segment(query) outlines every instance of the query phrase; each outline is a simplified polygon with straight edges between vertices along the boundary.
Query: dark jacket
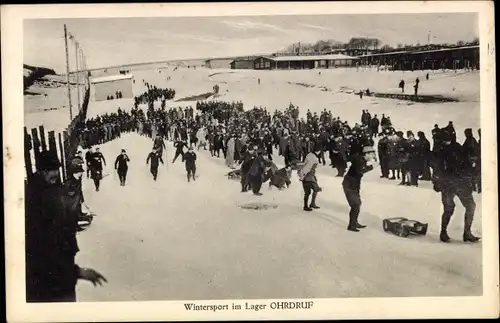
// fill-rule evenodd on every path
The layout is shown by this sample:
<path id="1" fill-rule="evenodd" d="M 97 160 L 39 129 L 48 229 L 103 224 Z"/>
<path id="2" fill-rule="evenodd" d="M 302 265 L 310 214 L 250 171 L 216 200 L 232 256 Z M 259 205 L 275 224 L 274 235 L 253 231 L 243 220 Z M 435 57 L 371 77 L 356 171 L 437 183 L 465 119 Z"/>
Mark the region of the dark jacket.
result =
<path id="1" fill-rule="evenodd" d="M 180 152 L 183 151 L 184 147 L 187 147 L 185 143 L 186 142 L 181 141 L 177 141 L 174 145 L 175 149 L 176 147 L 176 152 Z"/>
<path id="2" fill-rule="evenodd" d="M 71 179 L 65 186 L 47 184 L 39 175 L 35 175 L 30 181 L 26 189 L 25 205 L 26 263 L 26 285 L 27 301 L 40 302 L 61 301 L 61 297 L 69 293 L 74 292 L 77 280 L 78 267 L 75 263 L 75 255 L 79 251 L 76 236 L 76 230 L 79 212 L 81 212 L 81 203 L 83 199 L 81 192 L 81 183 L 75 179 Z"/>
<path id="3" fill-rule="evenodd" d="M 359 192 L 360 190 L 361 179 L 366 172 L 373 170 L 373 166 L 368 166 L 364 157 L 360 155 L 354 155 L 350 157 L 352 163 L 344 178 L 343 183 L 344 188 L 355 191 Z"/>
<path id="4" fill-rule="evenodd" d="M 115 169 L 118 169 L 123 170 L 128 169 L 128 165 L 127 162 L 130 162 L 128 155 L 125 155 L 122 154 L 118 155 L 115 161 Z"/>
<path id="5" fill-rule="evenodd" d="M 254 159 L 252 164 L 249 170 L 248 175 L 255 177 L 262 177 L 263 173 L 264 175 L 266 164 L 264 158 L 260 155 Z"/>
<path id="6" fill-rule="evenodd" d="M 186 170 L 191 170 L 196 168 L 196 164 L 195 164 L 197 157 L 196 153 L 193 151 L 187 151 L 189 152 L 185 153 L 184 158 Z"/>
<path id="7" fill-rule="evenodd" d="M 452 190 L 457 189 L 472 189 L 471 182 L 472 172 L 473 168 L 471 163 L 468 159 L 466 154 L 462 146 L 456 142 L 452 142 L 449 146 L 444 145 L 436 152 L 435 159 L 436 157 L 435 164 L 434 174 L 440 187 L 443 189 L 448 189 Z"/>
<path id="8" fill-rule="evenodd" d="M 106 163 L 105 158 L 101 152 L 93 152 L 91 156 L 91 167 L 97 170 L 102 170 L 103 166 L 103 161 L 105 165 Z"/>
<path id="9" fill-rule="evenodd" d="M 157 168 L 159 166 L 159 162 L 164 163 L 162 157 L 157 153 L 151 152 L 148 156 L 146 162 L 147 165 L 151 159 L 151 166 L 150 166 L 153 170 L 153 168 Z"/>

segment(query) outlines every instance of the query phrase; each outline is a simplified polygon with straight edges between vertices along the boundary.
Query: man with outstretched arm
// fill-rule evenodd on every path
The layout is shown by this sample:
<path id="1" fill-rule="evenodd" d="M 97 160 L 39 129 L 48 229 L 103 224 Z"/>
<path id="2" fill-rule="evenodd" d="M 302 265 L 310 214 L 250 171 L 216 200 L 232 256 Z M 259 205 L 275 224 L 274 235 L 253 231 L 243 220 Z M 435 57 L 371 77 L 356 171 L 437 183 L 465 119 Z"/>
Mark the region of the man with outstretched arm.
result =
<path id="1" fill-rule="evenodd" d="M 362 153 L 356 153 L 351 156 L 351 165 L 344 178 L 342 184 L 346 198 L 350 207 L 349 218 L 349 222 L 347 230 L 354 232 L 359 232 L 359 229 L 367 227 L 359 223 L 358 220 L 360 209 L 362 203 L 360 195 L 360 190 L 361 180 L 364 174 L 374 169 L 375 153 L 372 147 L 364 147 Z"/>

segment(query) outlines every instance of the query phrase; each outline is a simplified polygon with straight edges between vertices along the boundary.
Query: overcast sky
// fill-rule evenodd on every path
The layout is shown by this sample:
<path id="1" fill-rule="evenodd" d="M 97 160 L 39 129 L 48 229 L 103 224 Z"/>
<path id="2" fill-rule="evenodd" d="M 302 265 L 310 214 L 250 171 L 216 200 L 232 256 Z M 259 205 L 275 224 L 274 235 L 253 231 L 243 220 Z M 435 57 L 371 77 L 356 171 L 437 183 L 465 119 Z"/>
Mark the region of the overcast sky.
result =
<path id="1" fill-rule="evenodd" d="M 333 39 L 344 42 L 348 41 L 351 37 L 377 37 L 384 43 L 395 47 L 398 43 L 405 44 L 426 43 L 429 30 L 434 43 L 455 43 L 459 40 L 470 41 L 479 34 L 477 13 L 453 13 L 451 14 L 412 14 L 366 15 L 280 16 L 165 18 L 120 18 L 24 20 L 24 63 L 52 68 L 62 74 L 65 70 L 65 60 L 63 24 L 67 24 L 69 32 L 76 37 L 86 53 L 88 66 L 92 68 L 152 61 L 270 53 L 282 49 L 295 42 L 313 42 L 323 39 Z M 74 52 L 69 56 L 73 66 Z"/>

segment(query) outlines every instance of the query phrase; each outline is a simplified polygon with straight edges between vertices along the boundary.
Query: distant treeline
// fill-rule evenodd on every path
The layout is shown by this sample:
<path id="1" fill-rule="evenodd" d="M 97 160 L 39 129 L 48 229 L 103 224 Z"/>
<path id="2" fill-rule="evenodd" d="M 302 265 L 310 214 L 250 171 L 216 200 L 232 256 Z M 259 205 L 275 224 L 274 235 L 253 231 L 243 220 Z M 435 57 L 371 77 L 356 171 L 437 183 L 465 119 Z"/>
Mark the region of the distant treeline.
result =
<path id="1" fill-rule="evenodd" d="M 27 75 L 23 75 L 24 77 L 24 89 L 26 89 L 31 86 L 34 82 L 34 81 L 43 77 L 43 76 L 50 75 L 56 75 L 56 72 L 52 69 L 41 67 L 36 67 L 24 64 L 23 65 L 23 69 L 27 69 L 31 72 Z"/>
<path id="2" fill-rule="evenodd" d="M 366 54 L 371 53 L 385 53 L 399 51 L 430 50 L 434 49 L 453 48 L 474 45 L 479 45 L 479 38 L 477 37 L 470 41 L 466 41 L 460 40 L 453 44 L 449 43 L 422 44 L 418 43 L 414 44 L 397 44 L 397 46 L 393 47 L 387 44 L 383 45 L 383 42 L 379 39 L 375 38 L 355 37 L 345 43 L 331 39 L 327 40 L 320 40 L 314 43 L 307 43 L 301 42 L 292 44 L 282 50 L 277 52 L 276 54 L 288 54 L 292 53 L 297 54 L 324 54 L 333 52 L 356 51 L 366 51 Z"/>

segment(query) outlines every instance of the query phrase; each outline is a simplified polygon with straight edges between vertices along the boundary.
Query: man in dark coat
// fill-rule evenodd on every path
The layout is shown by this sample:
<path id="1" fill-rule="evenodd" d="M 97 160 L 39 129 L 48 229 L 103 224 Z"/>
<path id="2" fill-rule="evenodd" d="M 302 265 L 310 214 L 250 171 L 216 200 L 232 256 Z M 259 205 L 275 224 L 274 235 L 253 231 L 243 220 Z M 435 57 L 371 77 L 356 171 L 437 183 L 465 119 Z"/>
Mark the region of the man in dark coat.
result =
<path id="1" fill-rule="evenodd" d="M 477 174 L 479 173 L 477 169 L 478 169 L 480 160 L 480 149 L 479 144 L 473 135 L 471 128 L 466 128 L 464 132 L 466 138 L 463 144 L 464 154 L 465 152 L 466 157 L 472 166 L 472 170 L 473 174 L 472 178 L 473 182 L 473 189 L 478 192 L 478 178 Z"/>
<path id="2" fill-rule="evenodd" d="M 360 191 L 361 179 L 366 172 L 373 170 L 373 165 L 368 165 L 369 160 L 371 162 L 371 156 L 357 153 L 351 156 L 351 165 L 342 183 L 343 189 L 350 208 L 349 217 L 349 222 L 347 230 L 355 232 L 359 232 L 359 229 L 367 226 L 359 224 L 358 219 L 362 202 L 360 195 Z"/>
<path id="3" fill-rule="evenodd" d="M 157 135 L 155 139 L 154 138 L 153 148 L 157 150 L 158 150 L 159 154 L 163 156 L 163 150 L 167 148 L 166 147 L 165 143 L 163 139 L 160 135 Z"/>
<path id="4" fill-rule="evenodd" d="M 155 181 L 157 180 L 159 163 L 160 161 L 163 165 L 164 163 L 164 162 L 161 155 L 159 154 L 157 150 L 153 149 L 153 150 L 148 156 L 146 162 L 148 165 L 150 160 L 151 162 L 150 167 L 150 171 L 153 176 L 153 178 Z"/>
<path id="5" fill-rule="evenodd" d="M 389 146 L 389 140 L 386 132 L 382 132 L 384 133 L 381 133 L 382 137 L 379 141 L 377 147 L 380 164 L 381 172 L 381 178 L 389 178 L 389 155 L 388 153 L 389 149 L 388 144 Z"/>
<path id="6" fill-rule="evenodd" d="M 59 184 L 59 169 L 61 165 L 56 155 L 48 151 L 41 154 L 38 172 L 27 182 L 25 204 L 25 228 L 26 268 L 26 302 L 76 302 L 76 285 L 78 279 L 84 279 L 100 285 L 106 280 L 103 276 L 94 270 L 81 268 L 75 263 L 75 256 L 79 250 L 76 238 L 78 216 L 81 212 L 81 203 L 83 199 L 81 192 L 81 177 L 84 171 L 82 167 L 76 168 L 70 172 L 75 175 L 63 186 Z"/>
<path id="7" fill-rule="evenodd" d="M 187 179 L 189 183 L 191 179 L 196 180 L 196 162 L 197 156 L 192 147 L 189 147 L 188 151 L 184 156 L 185 165 L 187 173 Z"/>
<path id="8" fill-rule="evenodd" d="M 443 242 L 449 242 L 450 238 L 447 232 L 447 228 L 455 209 L 454 199 L 457 195 L 465 209 L 465 220 L 463 236 L 463 241 L 477 242 L 480 238 L 474 236 L 471 231 L 476 205 L 472 193 L 473 189 L 472 184 L 472 166 L 466 155 L 462 146 L 453 140 L 454 136 L 447 128 L 443 128 L 439 134 L 441 146 L 436 155 L 436 165 L 433 182 L 435 192 L 441 192 L 441 198 L 444 210 L 442 215 L 440 239 Z"/>
<path id="9" fill-rule="evenodd" d="M 431 162 L 431 154 L 430 143 L 428 139 L 426 137 L 424 132 L 420 131 L 416 134 L 418 135 L 419 146 L 421 150 L 421 173 L 422 177 L 419 179 L 426 181 L 430 181 L 431 179 L 431 172 L 430 168 Z"/>
<path id="10" fill-rule="evenodd" d="M 370 124 L 371 136 L 377 136 L 379 132 L 380 121 L 379 120 L 377 116 L 377 114 L 375 114 L 373 118 L 371 120 Z"/>
<path id="11" fill-rule="evenodd" d="M 188 148 L 187 147 L 186 141 L 180 140 L 179 140 L 174 143 L 174 146 L 176 149 L 174 157 L 172 161 L 172 163 L 175 163 L 176 159 L 180 156 L 181 156 L 183 161 L 184 157 L 184 150 L 183 152 L 184 147 Z"/>
<path id="12" fill-rule="evenodd" d="M 100 149 L 98 146 L 93 154 L 92 152 L 91 159 L 91 177 L 93 180 L 95 185 L 96 191 L 99 191 L 100 185 L 100 181 L 103 177 L 102 170 L 103 172 L 103 164 L 106 165 L 106 161 L 103 155 L 100 151 Z"/>
<path id="13" fill-rule="evenodd" d="M 241 184 L 242 188 L 241 192 L 247 192 L 249 188 L 250 184 L 248 182 L 247 176 L 250 169 L 256 156 L 254 151 L 253 149 L 249 149 L 245 154 L 241 167 Z"/>
<path id="14" fill-rule="evenodd" d="M 247 176 L 247 180 L 251 187 L 252 191 L 254 195 L 261 196 L 260 190 L 262 186 L 263 180 L 263 175 L 266 170 L 267 164 L 263 156 L 264 152 L 262 151 L 258 151 L 258 155 L 254 160 L 248 172 Z"/>
<path id="15" fill-rule="evenodd" d="M 126 178 L 128 170 L 128 162 L 130 162 L 130 160 L 127 154 L 126 153 L 125 149 L 122 149 L 120 154 L 116 157 L 114 166 L 117 171 L 120 181 L 120 186 L 125 186 Z"/>

